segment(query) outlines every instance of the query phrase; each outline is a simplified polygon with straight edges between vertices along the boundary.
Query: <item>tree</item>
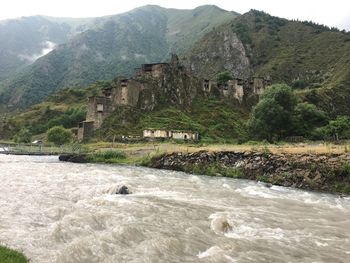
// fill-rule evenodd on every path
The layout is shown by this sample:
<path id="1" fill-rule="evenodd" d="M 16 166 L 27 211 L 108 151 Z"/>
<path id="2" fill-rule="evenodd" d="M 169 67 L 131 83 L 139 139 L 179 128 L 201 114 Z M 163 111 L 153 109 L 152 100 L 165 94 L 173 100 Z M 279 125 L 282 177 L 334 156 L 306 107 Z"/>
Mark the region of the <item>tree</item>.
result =
<path id="1" fill-rule="evenodd" d="M 324 111 L 323 111 L 319 109 L 313 104 L 305 102 L 298 104 L 295 109 L 295 116 L 294 120 L 295 126 L 295 132 L 299 135 L 309 136 L 312 131 L 317 127 L 320 127 L 326 124 L 327 124 L 327 117 Z"/>
<path id="2" fill-rule="evenodd" d="M 21 143 L 30 143 L 32 139 L 32 134 L 29 129 L 25 128 L 24 128 L 20 130 L 17 134 L 14 139 L 16 141 L 14 142 Z"/>
<path id="3" fill-rule="evenodd" d="M 248 127 L 252 137 L 260 139 L 266 139 L 270 141 L 276 138 L 279 139 L 287 135 L 292 129 L 292 124 L 294 109 L 297 103 L 297 97 L 289 86 L 282 84 L 278 84 L 268 87 L 263 94 L 259 102 L 253 109 L 251 117 L 248 123 Z"/>
<path id="4" fill-rule="evenodd" d="M 276 84 L 269 86 L 262 95 L 261 100 L 268 98 L 270 98 L 276 101 L 279 105 L 283 107 L 283 109 L 289 111 L 293 111 L 298 101 L 297 97 L 289 86 L 285 84 Z"/>
<path id="5" fill-rule="evenodd" d="M 52 142 L 57 145 L 63 145 L 63 144 L 71 142 L 73 137 L 71 131 L 61 126 L 54 126 L 47 131 L 47 138 L 49 142 Z"/>
<path id="6" fill-rule="evenodd" d="M 348 116 L 339 116 L 334 120 L 330 121 L 322 130 L 324 131 L 325 135 L 331 136 L 338 140 L 341 138 L 349 138 L 350 136 L 350 117 Z"/>

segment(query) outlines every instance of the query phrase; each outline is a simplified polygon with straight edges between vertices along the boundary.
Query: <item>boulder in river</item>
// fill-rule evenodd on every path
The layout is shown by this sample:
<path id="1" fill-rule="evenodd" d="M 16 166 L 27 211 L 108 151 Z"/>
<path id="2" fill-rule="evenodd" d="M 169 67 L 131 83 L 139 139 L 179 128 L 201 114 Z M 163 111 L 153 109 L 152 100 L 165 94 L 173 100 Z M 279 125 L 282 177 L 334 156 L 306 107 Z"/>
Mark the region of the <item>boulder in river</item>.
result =
<path id="1" fill-rule="evenodd" d="M 86 163 L 88 162 L 86 154 L 63 154 L 59 156 L 59 160 L 61 161 L 77 163 Z"/>
<path id="2" fill-rule="evenodd" d="M 130 192 L 127 186 L 123 185 L 124 186 L 119 187 L 117 190 L 116 194 L 120 194 L 125 195 L 130 194 Z"/>

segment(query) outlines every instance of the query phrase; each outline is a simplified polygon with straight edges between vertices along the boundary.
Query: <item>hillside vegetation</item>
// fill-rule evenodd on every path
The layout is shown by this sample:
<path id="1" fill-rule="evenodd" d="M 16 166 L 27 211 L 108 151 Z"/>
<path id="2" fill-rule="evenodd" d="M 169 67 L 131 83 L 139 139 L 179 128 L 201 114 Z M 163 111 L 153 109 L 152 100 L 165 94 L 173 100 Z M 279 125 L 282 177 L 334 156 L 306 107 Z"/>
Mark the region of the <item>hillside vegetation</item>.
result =
<path id="1" fill-rule="evenodd" d="M 0 138 L 12 139 L 23 130 L 28 130 L 30 134 L 37 135 L 45 133 L 49 128 L 60 125 L 66 128 L 76 128 L 79 122 L 85 119 L 87 98 L 91 96 L 99 95 L 103 87 L 110 84 L 107 82 L 98 82 L 86 88 L 64 89 L 51 96 L 46 100 L 41 103 L 32 106 L 23 112 L 12 114 L 3 115 L 0 125 Z"/>
<path id="2" fill-rule="evenodd" d="M 104 121 L 103 125 L 97 132 L 97 138 L 105 140 L 113 140 L 113 138 L 118 138 L 123 135 L 129 135 L 142 136 L 142 130 L 150 128 L 176 130 L 187 130 L 198 131 L 202 141 L 213 142 L 213 141 L 232 142 L 242 141 L 247 139 L 247 133 L 244 123 L 248 116 L 248 112 L 238 106 L 230 101 L 224 101 L 216 99 L 197 98 L 193 103 L 191 107 L 188 111 L 183 111 L 177 108 L 169 106 L 165 106 L 150 112 L 145 112 L 138 109 L 127 107 L 120 107 Z"/>
<path id="3" fill-rule="evenodd" d="M 41 101 L 59 89 L 66 87 L 86 86 L 98 80 L 109 80 L 118 75 L 130 76 L 136 67 L 143 63 L 159 62 L 167 60 L 171 52 L 182 52 L 190 47 L 204 35 L 216 26 L 234 18 L 238 14 L 220 9 L 214 6 L 204 6 L 191 10 L 164 9 L 158 6 L 145 6 L 123 14 L 112 16 L 97 21 L 86 30 L 60 45 L 47 55 L 39 59 L 33 64 L 25 68 L 0 84 L 3 91 L 0 95 L 0 103 L 13 105 L 17 107 L 25 107 Z"/>
<path id="4" fill-rule="evenodd" d="M 350 33 L 342 32 L 333 28 L 329 28 L 309 22 L 290 21 L 286 19 L 271 16 L 263 12 L 253 10 L 218 28 L 209 33 L 200 41 L 195 44 L 191 51 L 186 54 L 187 65 L 199 65 L 196 69 L 199 75 L 214 75 L 221 71 L 228 70 L 236 77 L 245 77 L 249 70 L 251 76 L 271 76 L 273 83 L 286 83 L 296 89 L 302 98 L 319 106 L 334 117 L 339 114 L 350 114 L 350 55 Z M 239 45 L 244 44 L 244 51 Z M 237 52 L 236 56 L 232 57 L 233 52 Z M 225 50 L 232 50 L 228 54 Z M 245 63 L 247 59 L 249 63 Z"/>
<path id="5" fill-rule="evenodd" d="M 235 77 L 270 76 L 273 83 L 284 83 L 292 88 L 296 103 L 288 112 L 290 120 L 278 130 L 269 126 L 274 132 L 259 136 L 249 134 L 246 125 L 250 117 L 251 103 L 240 104 L 217 96 L 197 97 L 190 106 L 185 109 L 177 105 L 170 106 L 164 101 L 160 101 L 160 106 L 149 112 L 129 107 L 117 107 L 114 113 L 109 116 L 96 134 L 96 139 L 112 140 L 123 135 L 141 135 L 143 129 L 148 128 L 195 130 L 199 132 L 203 141 L 229 141 L 234 142 L 245 141 L 251 138 L 278 140 L 291 136 L 303 136 L 310 139 L 338 138 L 349 138 L 350 126 L 346 124 L 350 109 L 350 34 L 308 22 L 291 21 L 271 16 L 263 12 L 253 10 L 235 18 L 236 14 L 224 11 L 212 6 L 205 6 L 190 10 L 165 9 L 157 6 L 146 6 L 121 15 L 109 17 L 96 23 L 94 27 L 78 35 L 35 63 L 12 82 L 13 87 L 2 94 L 2 99 L 21 105 L 29 105 L 37 101 L 44 101 L 31 107 L 22 113 L 5 118 L 0 127 L 0 135 L 5 138 L 12 137 L 24 128 L 35 134 L 40 134 L 54 126 L 61 125 L 67 128 L 75 127 L 85 116 L 87 97 L 99 93 L 108 82 L 95 83 L 86 89 L 80 87 L 97 79 L 111 79 L 121 74 L 129 76 L 134 67 L 146 62 L 164 61 L 172 49 L 183 53 L 183 60 L 187 67 L 200 77 L 220 80 L 220 76 L 225 76 L 225 80 Z M 256 124 L 269 112 L 272 117 L 265 121 L 273 121 L 272 108 L 278 112 L 283 105 L 271 104 L 272 100 L 266 100 L 255 110 Z M 44 100 L 48 96 L 65 85 L 71 88 L 61 90 Z M 255 125 L 256 131 L 261 131 L 261 125 Z M 208 18 L 212 19 L 210 23 L 206 22 Z"/>

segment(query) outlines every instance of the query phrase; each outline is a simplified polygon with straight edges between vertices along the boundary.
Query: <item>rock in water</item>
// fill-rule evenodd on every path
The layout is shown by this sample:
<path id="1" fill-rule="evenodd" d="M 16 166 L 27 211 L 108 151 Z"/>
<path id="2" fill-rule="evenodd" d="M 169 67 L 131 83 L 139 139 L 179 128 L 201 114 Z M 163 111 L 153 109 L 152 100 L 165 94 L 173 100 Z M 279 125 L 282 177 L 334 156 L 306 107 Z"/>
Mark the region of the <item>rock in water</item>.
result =
<path id="1" fill-rule="evenodd" d="M 130 194 L 130 192 L 127 186 L 124 185 L 122 186 L 117 190 L 116 194 L 120 194 L 125 195 Z"/>
<path id="2" fill-rule="evenodd" d="M 86 163 L 88 162 L 86 154 L 63 154 L 59 156 L 59 160 L 61 161 L 77 163 Z"/>

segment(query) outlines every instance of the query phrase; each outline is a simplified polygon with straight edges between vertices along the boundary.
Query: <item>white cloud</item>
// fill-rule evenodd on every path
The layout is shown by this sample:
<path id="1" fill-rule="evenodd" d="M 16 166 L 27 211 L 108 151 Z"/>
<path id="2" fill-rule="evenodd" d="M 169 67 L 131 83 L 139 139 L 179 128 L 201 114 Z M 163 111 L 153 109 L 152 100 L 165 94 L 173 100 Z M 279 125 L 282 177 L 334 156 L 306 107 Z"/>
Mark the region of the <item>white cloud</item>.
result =
<path id="1" fill-rule="evenodd" d="M 154 4 L 166 7 L 187 9 L 206 4 L 214 4 L 224 9 L 243 13 L 253 9 L 263 10 L 273 15 L 291 19 L 310 20 L 330 26 L 338 26 L 342 27 L 349 26 L 349 19 L 350 2 L 347 0 L 291 0 L 287 1 L 279 0 L 214 0 L 209 1 L 205 0 L 180 1 L 176 0 L 150 0 L 146 1 L 142 0 L 130 0 L 126 1 L 106 0 L 73 0 L 75 1 L 67 0 L 54 1 L 42 0 L 13 0 L 1 2 L 0 19 L 41 14 L 46 15 L 64 17 L 94 17 L 115 14 L 128 11 L 136 7 L 148 4 Z"/>
<path id="2" fill-rule="evenodd" d="M 19 56 L 20 58 L 29 62 L 32 63 L 38 59 L 39 58 L 47 54 L 53 50 L 55 48 L 56 44 L 50 41 L 46 41 L 42 43 L 42 47 L 43 47 L 40 53 L 32 54 L 20 54 Z"/>

